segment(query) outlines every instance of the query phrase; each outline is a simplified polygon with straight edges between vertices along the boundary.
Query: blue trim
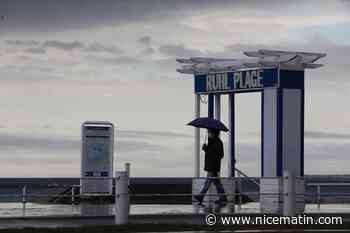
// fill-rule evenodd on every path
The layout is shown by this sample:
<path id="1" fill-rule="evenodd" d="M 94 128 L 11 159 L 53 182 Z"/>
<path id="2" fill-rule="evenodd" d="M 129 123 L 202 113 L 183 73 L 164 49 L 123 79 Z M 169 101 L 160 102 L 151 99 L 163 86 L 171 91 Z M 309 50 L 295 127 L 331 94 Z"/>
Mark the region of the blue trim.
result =
<path id="1" fill-rule="evenodd" d="M 263 137 L 264 133 L 264 91 L 262 91 L 261 94 L 261 136 L 260 134 L 261 138 L 261 177 L 264 177 L 264 135 Z"/>
<path id="2" fill-rule="evenodd" d="M 208 97 L 208 117 L 210 118 L 214 118 L 214 94 L 209 94 Z"/>
<path id="3" fill-rule="evenodd" d="M 276 126 L 277 134 L 277 141 L 276 145 L 277 147 L 276 153 L 277 151 L 276 158 L 276 176 L 282 176 L 283 174 L 283 89 L 278 87 L 277 92 L 277 99 L 276 97 L 277 105 L 277 128 Z"/>
<path id="4" fill-rule="evenodd" d="M 279 88 L 301 89 L 304 88 L 304 72 L 303 70 L 299 71 L 287 70 L 280 70 L 280 84 Z"/>
<path id="5" fill-rule="evenodd" d="M 280 89 L 284 88 L 297 89 L 301 90 L 301 101 L 300 106 L 301 114 L 300 119 L 301 121 L 300 132 L 300 176 L 304 176 L 304 130 L 305 118 L 304 120 L 305 112 L 305 70 L 297 71 L 285 70 L 281 70 L 280 73 L 281 77 L 280 82 Z"/>
<path id="6" fill-rule="evenodd" d="M 305 92 L 304 87 L 301 91 L 301 135 L 300 139 L 301 139 L 300 145 L 301 149 L 300 166 L 300 176 L 304 176 L 304 120 L 305 114 L 304 110 L 305 106 Z"/>
<path id="7" fill-rule="evenodd" d="M 230 175 L 231 177 L 235 177 L 235 162 L 236 164 L 235 155 L 235 94 L 233 93 L 231 93 L 229 97 L 230 98 L 232 99 L 231 106 L 231 112 L 230 114 L 231 118 L 229 119 L 231 124 L 231 141 L 229 142 L 231 145 L 231 152 L 230 157 L 229 159 L 231 160 L 232 170 L 230 171 Z"/>

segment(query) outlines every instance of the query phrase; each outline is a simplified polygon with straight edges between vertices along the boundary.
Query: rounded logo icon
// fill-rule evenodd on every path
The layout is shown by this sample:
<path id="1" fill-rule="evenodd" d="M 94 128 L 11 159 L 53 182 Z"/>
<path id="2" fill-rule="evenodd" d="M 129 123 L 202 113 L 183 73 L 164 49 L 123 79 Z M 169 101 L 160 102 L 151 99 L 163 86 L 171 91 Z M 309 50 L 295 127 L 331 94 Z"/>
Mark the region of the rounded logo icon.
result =
<path id="1" fill-rule="evenodd" d="M 216 216 L 213 214 L 211 213 L 207 215 L 205 219 L 207 225 L 211 226 L 215 225 L 217 220 L 216 221 Z"/>

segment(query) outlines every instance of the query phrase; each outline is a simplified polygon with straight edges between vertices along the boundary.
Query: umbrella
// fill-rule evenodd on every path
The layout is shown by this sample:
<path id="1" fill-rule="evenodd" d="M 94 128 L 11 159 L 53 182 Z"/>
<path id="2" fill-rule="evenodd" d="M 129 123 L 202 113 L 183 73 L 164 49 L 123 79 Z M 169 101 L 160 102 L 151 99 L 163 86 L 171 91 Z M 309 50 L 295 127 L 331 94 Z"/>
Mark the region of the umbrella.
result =
<path id="1" fill-rule="evenodd" d="M 220 121 L 212 118 L 206 117 L 200 117 L 188 123 L 187 125 L 193 126 L 199 128 L 214 129 L 227 132 L 228 131 L 229 131 L 227 127 Z"/>

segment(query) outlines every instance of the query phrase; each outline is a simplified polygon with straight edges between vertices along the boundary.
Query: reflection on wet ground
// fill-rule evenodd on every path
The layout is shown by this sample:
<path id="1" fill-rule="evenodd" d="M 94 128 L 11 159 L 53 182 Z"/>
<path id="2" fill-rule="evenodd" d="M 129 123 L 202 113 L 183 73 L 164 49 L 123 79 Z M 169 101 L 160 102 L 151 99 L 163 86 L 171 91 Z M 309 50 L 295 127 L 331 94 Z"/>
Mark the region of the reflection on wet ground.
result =
<path id="1" fill-rule="evenodd" d="M 130 214 L 159 214 L 204 213 L 210 212 L 221 213 L 232 213 L 232 207 L 228 206 L 221 207 L 215 206 L 183 205 L 132 205 L 130 209 Z M 82 209 L 80 205 L 47 204 L 27 203 L 25 213 L 26 216 L 49 216 L 53 215 L 57 216 L 72 215 L 80 215 Z M 350 213 L 350 204 L 323 204 L 319 206 L 316 204 L 307 204 L 305 211 L 307 213 Z M 22 203 L 0 203 L 0 217 L 18 217 L 23 215 Z M 235 206 L 235 213 L 259 213 L 260 210 L 259 203 L 247 203 L 240 206 L 238 205 Z M 108 205 L 109 213 L 112 215 L 114 214 L 114 205 Z"/>

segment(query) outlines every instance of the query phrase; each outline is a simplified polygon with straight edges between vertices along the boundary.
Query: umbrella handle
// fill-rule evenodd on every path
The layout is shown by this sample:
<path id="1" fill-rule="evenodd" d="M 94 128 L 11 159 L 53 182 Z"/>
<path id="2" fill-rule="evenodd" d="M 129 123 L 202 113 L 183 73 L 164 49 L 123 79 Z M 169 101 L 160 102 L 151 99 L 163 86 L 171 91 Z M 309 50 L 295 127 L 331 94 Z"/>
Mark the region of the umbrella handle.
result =
<path id="1" fill-rule="evenodd" d="M 207 143 L 207 131 L 205 134 L 204 143 Z"/>

